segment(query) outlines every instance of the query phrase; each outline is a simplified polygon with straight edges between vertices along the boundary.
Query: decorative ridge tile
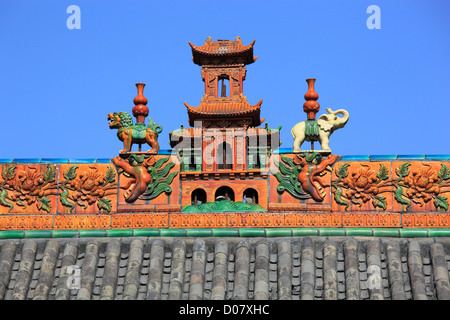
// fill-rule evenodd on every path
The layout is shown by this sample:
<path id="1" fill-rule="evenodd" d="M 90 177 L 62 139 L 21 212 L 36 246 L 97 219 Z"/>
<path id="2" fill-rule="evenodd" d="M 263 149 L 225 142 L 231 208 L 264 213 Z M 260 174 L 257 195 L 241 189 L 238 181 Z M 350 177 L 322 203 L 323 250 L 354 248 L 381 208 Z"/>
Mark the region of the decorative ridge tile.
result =
<path id="1" fill-rule="evenodd" d="M 92 158 L 90 159 L 69 159 L 69 163 L 95 163 L 96 161 L 96 159 L 92 159 Z"/>
<path id="2" fill-rule="evenodd" d="M 342 158 L 342 160 L 350 161 L 351 160 L 361 160 L 368 161 L 369 159 L 369 155 L 343 155 Z"/>
<path id="3" fill-rule="evenodd" d="M 32 163 L 34 164 L 39 163 L 41 162 L 41 158 L 16 158 L 18 159 L 13 159 L 14 163 L 18 163 L 23 164 L 28 163 Z"/>
<path id="4" fill-rule="evenodd" d="M 397 158 L 399 160 L 425 160 L 425 155 L 398 155 Z"/>
<path id="5" fill-rule="evenodd" d="M 397 155 L 370 155 L 370 159 L 371 161 L 376 160 L 395 160 L 397 159 Z"/>
<path id="6" fill-rule="evenodd" d="M 429 160 L 450 160 L 450 154 L 445 154 L 447 155 L 425 155 L 425 158 Z"/>

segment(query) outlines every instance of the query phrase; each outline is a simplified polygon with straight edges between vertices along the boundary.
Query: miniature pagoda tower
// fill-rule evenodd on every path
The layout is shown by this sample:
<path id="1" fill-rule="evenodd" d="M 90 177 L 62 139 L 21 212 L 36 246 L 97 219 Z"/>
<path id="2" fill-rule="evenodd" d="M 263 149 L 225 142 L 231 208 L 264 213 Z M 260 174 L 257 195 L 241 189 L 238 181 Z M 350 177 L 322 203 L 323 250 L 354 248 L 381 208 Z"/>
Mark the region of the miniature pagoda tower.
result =
<path id="1" fill-rule="evenodd" d="M 182 161 L 182 169 L 181 176 L 182 180 L 207 180 L 214 179 L 220 184 L 217 180 L 252 179 L 258 177 L 267 178 L 268 164 L 271 148 L 271 138 L 276 135 L 279 147 L 279 129 L 271 129 L 267 127 L 259 127 L 265 120 L 260 118 L 262 99 L 255 105 L 248 103 L 243 91 L 243 82 L 246 77 L 246 66 L 256 61 L 257 57 L 253 57 L 253 48 L 255 41 L 248 45 L 243 45 L 241 40 L 238 36 L 234 41 L 226 40 L 213 41 L 208 37 L 203 46 L 196 46 L 189 42 L 192 50 L 193 62 L 201 67 L 201 73 L 205 86 L 205 93 L 199 106 L 193 107 L 185 102 L 188 114 L 190 128 L 181 128 L 170 133 L 170 141 L 172 147 L 179 150 L 179 154 Z M 242 195 L 233 198 L 228 196 L 231 201 L 242 201 Z M 207 201 L 215 201 L 217 197 L 211 194 Z"/>

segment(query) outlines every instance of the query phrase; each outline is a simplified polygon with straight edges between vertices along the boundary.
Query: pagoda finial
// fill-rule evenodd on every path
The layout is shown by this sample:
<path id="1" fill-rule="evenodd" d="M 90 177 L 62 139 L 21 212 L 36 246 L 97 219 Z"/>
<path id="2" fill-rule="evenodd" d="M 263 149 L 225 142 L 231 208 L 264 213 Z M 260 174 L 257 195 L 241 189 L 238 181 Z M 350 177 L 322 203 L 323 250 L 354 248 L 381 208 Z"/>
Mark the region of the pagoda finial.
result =
<path id="1" fill-rule="evenodd" d="M 308 90 L 304 96 L 304 97 L 306 101 L 303 105 L 303 109 L 306 114 L 307 112 L 307 119 L 310 120 L 315 120 L 316 114 L 319 110 L 320 108 L 320 104 L 315 100 L 318 100 L 319 96 L 315 91 L 314 86 L 316 79 L 314 78 L 310 78 L 305 80 L 308 84 Z"/>
<path id="2" fill-rule="evenodd" d="M 134 99 L 133 101 L 135 105 L 132 110 L 133 116 L 137 117 L 136 118 L 136 123 L 140 123 L 144 124 L 145 120 L 145 117 L 147 117 L 149 113 L 149 108 L 145 105 L 148 103 L 148 99 L 143 95 L 143 92 L 145 85 L 144 83 L 136 83 L 137 91 L 138 89 L 138 94 Z"/>

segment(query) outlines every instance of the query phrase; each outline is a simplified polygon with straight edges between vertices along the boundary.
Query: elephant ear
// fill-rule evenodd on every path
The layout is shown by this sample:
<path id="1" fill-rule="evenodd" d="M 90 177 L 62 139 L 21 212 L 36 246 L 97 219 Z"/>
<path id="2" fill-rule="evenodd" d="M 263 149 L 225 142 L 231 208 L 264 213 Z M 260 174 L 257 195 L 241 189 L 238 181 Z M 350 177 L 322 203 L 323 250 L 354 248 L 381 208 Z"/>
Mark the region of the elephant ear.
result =
<path id="1" fill-rule="evenodd" d="M 321 115 L 317 121 L 319 127 L 323 130 L 327 132 L 331 131 L 331 130 L 333 126 L 328 120 L 327 115 Z"/>

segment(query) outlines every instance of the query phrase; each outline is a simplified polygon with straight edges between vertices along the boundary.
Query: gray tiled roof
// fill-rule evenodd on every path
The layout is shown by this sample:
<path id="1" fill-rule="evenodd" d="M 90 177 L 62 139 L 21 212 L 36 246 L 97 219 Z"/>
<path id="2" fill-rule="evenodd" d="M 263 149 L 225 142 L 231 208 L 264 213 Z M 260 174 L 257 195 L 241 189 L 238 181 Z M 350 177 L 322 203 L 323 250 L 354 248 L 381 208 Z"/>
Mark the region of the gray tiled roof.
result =
<path id="1" fill-rule="evenodd" d="M 125 300 L 142 299 L 185 300 L 206 299 L 263 299 L 267 300 L 302 299 L 450 299 L 449 271 L 450 255 L 450 238 L 416 238 L 412 239 L 360 237 L 229 238 L 97 238 L 0 240 L 0 299 L 15 299 L 114 299 Z M 73 274 L 67 272 L 69 265 L 80 271 L 80 288 L 68 288 L 67 283 L 74 279 Z"/>

